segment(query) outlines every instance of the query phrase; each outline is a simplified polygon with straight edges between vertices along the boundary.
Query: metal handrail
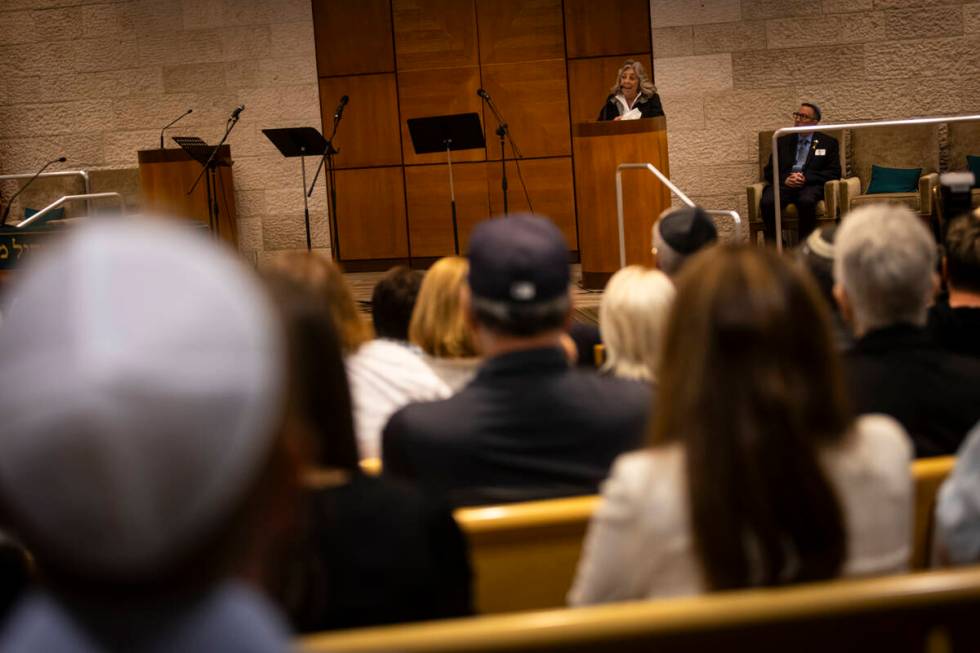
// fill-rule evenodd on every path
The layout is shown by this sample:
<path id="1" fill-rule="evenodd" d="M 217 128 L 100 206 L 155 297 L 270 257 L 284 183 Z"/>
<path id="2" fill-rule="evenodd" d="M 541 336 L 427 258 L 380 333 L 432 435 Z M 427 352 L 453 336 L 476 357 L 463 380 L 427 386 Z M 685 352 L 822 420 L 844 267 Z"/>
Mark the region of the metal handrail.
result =
<path id="1" fill-rule="evenodd" d="M 834 131 L 846 129 L 860 129 L 877 127 L 937 124 L 956 122 L 980 121 L 980 114 L 953 116 L 926 118 L 894 119 L 878 121 L 865 121 L 819 125 L 821 131 Z M 808 133 L 817 131 L 816 125 L 797 127 L 786 127 L 775 130 L 772 137 L 772 157 L 773 183 L 776 241 L 777 251 L 782 252 L 781 208 L 779 188 L 780 188 L 777 139 L 780 135 L 795 133 Z"/>
<path id="2" fill-rule="evenodd" d="M 117 192 L 103 192 L 101 193 L 89 193 L 74 195 L 66 195 L 56 200 L 28 218 L 15 225 L 16 228 L 24 228 L 38 221 L 46 215 L 69 201 L 84 200 L 88 203 L 89 200 L 94 199 L 114 197 L 119 200 L 121 211 L 125 213 L 125 203 L 122 195 Z"/>
<path id="3" fill-rule="evenodd" d="M 63 171 L 42 172 L 38 177 L 80 176 L 83 180 L 85 194 L 91 193 L 91 183 L 89 173 L 84 170 L 67 170 Z M 20 173 L 12 174 L 0 175 L 0 181 L 6 180 L 23 179 L 27 179 L 35 177 L 35 173 Z M 87 204 L 86 208 L 90 210 L 91 207 Z"/>
<path id="4" fill-rule="evenodd" d="M 620 268 L 625 267 L 625 243 L 622 180 L 622 171 L 628 169 L 645 169 L 653 174 L 676 196 L 687 206 L 694 207 L 695 203 L 663 174 L 660 170 L 650 163 L 622 163 L 617 166 L 616 175 L 617 213 L 620 259 Z M 733 210 L 706 210 L 707 214 L 732 217 L 735 227 L 736 240 L 740 240 L 742 231 L 740 214 Z"/>

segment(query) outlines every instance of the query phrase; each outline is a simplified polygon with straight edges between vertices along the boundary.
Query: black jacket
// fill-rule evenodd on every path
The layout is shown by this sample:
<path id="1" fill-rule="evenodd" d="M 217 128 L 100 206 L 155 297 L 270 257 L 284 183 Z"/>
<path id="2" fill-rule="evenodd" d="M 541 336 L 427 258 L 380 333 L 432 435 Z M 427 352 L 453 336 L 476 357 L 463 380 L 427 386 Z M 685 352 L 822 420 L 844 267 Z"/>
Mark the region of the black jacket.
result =
<path id="1" fill-rule="evenodd" d="M 879 412 L 894 416 L 906 429 L 913 440 L 917 457 L 954 454 L 969 430 L 980 420 L 980 360 L 954 354 L 941 349 L 929 338 L 926 330 L 909 325 L 897 325 L 873 331 L 859 339 L 852 350 L 844 356 L 853 406 L 859 414 Z"/>
<path id="2" fill-rule="evenodd" d="M 635 106 L 641 111 L 642 118 L 649 118 L 665 115 L 660 100 L 658 93 L 648 98 L 641 97 Z M 610 94 L 599 113 L 597 121 L 608 121 L 613 120 L 621 114 L 619 112 L 620 106 L 616 100 L 614 94 Z"/>
<path id="3" fill-rule="evenodd" d="M 560 348 L 544 348 L 500 355 L 485 362 L 473 380 L 456 395 L 446 400 L 410 405 L 395 413 L 383 431 L 383 465 L 385 473 L 405 477 L 457 506 L 518 501 L 596 493 L 616 456 L 641 445 L 653 394 L 649 384 L 599 376 L 593 372 L 569 367 Z"/>
<path id="4" fill-rule="evenodd" d="M 841 179 L 841 172 L 838 141 L 833 137 L 818 131 L 813 134 L 807 158 L 804 164 L 803 173 L 806 179 L 805 186 L 818 185 L 822 187 L 826 181 Z M 779 179 L 781 183 L 788 177 L 795 162 L 799 134 L 789 134 L 778 139 L 777 144 L 779 155 Z M 763 174 L 766 181 L 772 184 L 772 159 L 771 154 Z"/>

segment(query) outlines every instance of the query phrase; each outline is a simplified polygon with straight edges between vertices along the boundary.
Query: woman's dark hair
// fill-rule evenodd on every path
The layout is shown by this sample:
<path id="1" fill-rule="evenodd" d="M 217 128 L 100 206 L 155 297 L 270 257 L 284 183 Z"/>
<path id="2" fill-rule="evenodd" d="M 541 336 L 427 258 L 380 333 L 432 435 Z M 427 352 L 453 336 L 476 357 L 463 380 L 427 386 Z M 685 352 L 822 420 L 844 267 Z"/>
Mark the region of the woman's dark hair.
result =
<path id="1" fill-rule="evenodd" d="M 351 473 L 360 473 L 358 452 L 354 430 L 349 387 L 338 338 L 330 310 L 315 291 L 288 277 L 273 273 L 267 275 L 268 286 L 281 312 L 288 340 L 290 371 L 290 400 L 293 412 L 304 420 L 313 438 L 313 463 L 318 466 L 345 470 Z"/>
<path id="2" fill-rule="evenodd" d="M 770 250 L 725 246 L 708 249 L 691 259 L 677 279 L 678 293 L 666 331 L 660 374 L 660 391 L 651 436 L 654 445 L 676 441 L 684 445 L 693 539 L 708 588 L 716 590 L 759 585 L 770 586 L 835 577 L 845 560 L 846 536 L 841 506 L 817 456 L 821 447 L 841 442 L 850 425 L 827 310 L 812 280 Z"/>

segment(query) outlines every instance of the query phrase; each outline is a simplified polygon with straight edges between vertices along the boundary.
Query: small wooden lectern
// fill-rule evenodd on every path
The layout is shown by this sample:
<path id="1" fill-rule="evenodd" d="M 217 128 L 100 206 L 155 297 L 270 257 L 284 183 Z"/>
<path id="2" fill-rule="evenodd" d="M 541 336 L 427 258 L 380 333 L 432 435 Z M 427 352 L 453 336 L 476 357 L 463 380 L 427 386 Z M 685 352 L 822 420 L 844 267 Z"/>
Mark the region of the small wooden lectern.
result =
<path id="1" fill-rule="evenodd" d="M 573 138 L 575 185 L 579 224 L 579 244 L 583 286 L 592 289 L 602 289 L 611 275 L 619 269 L 619 245 L 615 178 L 617 166 L 622 163 L 651 163 L 669 177 L 669 170 L 665 118 L 659 117 L 628 121 L 587 122 L 574 125 Z M 651 242 L 651 228 L 660 213 L 670 206 L 670 191 L 651 174 L 643 170 L 628 170 L 623 173 L 624 228 L 627 264 L 652 265 Z"/>
<path id="2" fill-rule="evenodd" d="M 150 212 L 196 220 L 207 226 L 209 221 L 206 187 L 203 179 L 191 195 L 186 194 L 201 171 L 201 165 L 182 149 L 156 149 L 140 150 L 138 154 L 141 200 L 143 208 Z M 237 248 L 237 216 L 231 165 L 218 165 L 217 170 L 217 200 L 220 208 L 216 235 Z M 215 159 L 230 162 L 230 147 L 226 144 L 219 149 Z"/>

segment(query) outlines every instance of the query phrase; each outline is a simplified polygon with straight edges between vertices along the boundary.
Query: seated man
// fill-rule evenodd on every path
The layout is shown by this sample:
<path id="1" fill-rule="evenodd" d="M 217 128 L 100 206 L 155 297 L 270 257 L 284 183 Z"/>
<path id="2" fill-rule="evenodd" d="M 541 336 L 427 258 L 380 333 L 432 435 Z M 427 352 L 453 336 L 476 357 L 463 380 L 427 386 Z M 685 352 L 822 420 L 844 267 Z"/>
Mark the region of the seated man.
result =
<path id="1" fill-rule="evenodd" d="M 970 428 L 980 419 L 980 360 L 950 353 L 936 346 L 925 329 L 927 308 L 936 286 L 936 247 L 934 239 L 920 219 L 907 207 L 880 204 L 860 208 L 848 213 L 837 232 L 834 263 L 835 295 L 845 319 L 851 323 L 856 341 L 844 361 L 853 406 L 858 413 L 885 413 L 898 419 L 913 438 L 917 457 L 954 454 Z"/>
<path id="2" fill-rule="evenodd" d="M 839 146 L 836 139 L 819 131 L 784 135 L 777 142 L 779 161 L 780 204 L 783 212 L 788 204 L 794 204 L 797 210 L 799 231 L 797 241 L 803 241 L 816 226 L 816 206 L 824 197 L 824 183 L 841 177 Z M 765 180 L 770 184 L 763 191 L 760 207 L 767 243 L 775 242 L 775 210 L 773 184 L 772 156 L 764 171 Z M 820 109 L 813 103 L 803 103 L 794 115 L 794 127 L 816 126 L 821 118 Z"/>
<path id="3" fill-rule="evenodd" d="M 466 298 L 468 315 L 486 358 L 473 381 L 456 395 L 446 400 L 409 405 L 393 415 L 383 433 L 383 459 L 385 472 L 406 477 L 448 499 L 457 506 L 595 493 L 615 456 L 641 444 L 651 400 L 651 388 L 644 383 L 601 376 L 569 366 L 559 343 L 571 311 L 567 246 L 558 229 L 548 220 L 523 214 L 485 221 L 475 228 L 470 239 L 469 293 Z"/>
<path id="4" fill-rule="evenodd" d="M 658 268 L 670 277 L 675 277 L 687 259 L 705 247 L 717 242 L 717 231 L 711 218 L 701 207 L 685 207 L 673 208 L 663 212 L 652 228 L 652 249 Z"/>
<path id="5" fill-rule="evenodd" d="M 944 241 L 945 253 L 942 263 L 942 269 L 948 291 L 947 295 L 940 298 L 930 309 L 928 323 L 934 339 L 944 349 L 980 358 L 980 209 L 953 219 L 949 224 Z"/>
<path id="6" fill-rule="evenodd" d="M 281 327 L 263 289 L 240 261 L 210 240 L 180 225 L 125 219 L 84 225 L 21 271 L 7 304 L 0 336 L 0 494 L 5 516 L 32 554 L 43 585 L 19 602 L 0 635 L 1 651 L 285 651 L 291 643 L 279 614 L 247 581 L 265 558 L 267 546 L 288 527 L 298 489 L 294 426 L 286 417 L 285 358 Z"/>

